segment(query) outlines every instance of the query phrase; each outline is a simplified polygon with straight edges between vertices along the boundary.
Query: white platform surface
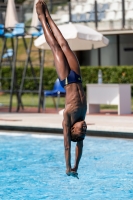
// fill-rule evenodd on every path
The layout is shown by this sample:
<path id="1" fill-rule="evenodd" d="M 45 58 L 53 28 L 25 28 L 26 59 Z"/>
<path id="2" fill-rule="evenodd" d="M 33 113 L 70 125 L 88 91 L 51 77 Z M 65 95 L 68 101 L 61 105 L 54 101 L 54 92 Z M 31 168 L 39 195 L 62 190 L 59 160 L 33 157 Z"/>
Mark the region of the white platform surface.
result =
<path id="1" fill-rule="evenodd" d="M 129 84 L 88 84 L 86 85 L 87 89 L 87 111 L 89 114 L 92 113 L 98 113 L 100 110 L 100 104 L 114 105 L 118 105 L 118 115 L 126 114 L 130 114 L 131 112 L 131 85 Z"/>

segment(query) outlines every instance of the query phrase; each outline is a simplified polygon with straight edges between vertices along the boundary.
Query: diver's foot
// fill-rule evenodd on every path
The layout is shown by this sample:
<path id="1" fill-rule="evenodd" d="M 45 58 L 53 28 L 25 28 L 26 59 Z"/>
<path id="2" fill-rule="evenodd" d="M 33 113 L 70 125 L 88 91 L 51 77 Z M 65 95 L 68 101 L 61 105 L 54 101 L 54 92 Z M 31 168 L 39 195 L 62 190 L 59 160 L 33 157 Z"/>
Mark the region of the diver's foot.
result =
<path id="1" fill-rule="evenodd" d="M 39 0 L 43 3 L 44 7 L 44 13 L 47 18 L 50 16 L 47 6 L 46 2 L 42 0 Z"/>
<path id="2" fill-rule="evenodd" d="M 44 18 L 44 6 L 41 0 L 39 0 L 36 5 L 36 10 L 38 17 L 39 20 L 41 20 L 41 18 Z"/>

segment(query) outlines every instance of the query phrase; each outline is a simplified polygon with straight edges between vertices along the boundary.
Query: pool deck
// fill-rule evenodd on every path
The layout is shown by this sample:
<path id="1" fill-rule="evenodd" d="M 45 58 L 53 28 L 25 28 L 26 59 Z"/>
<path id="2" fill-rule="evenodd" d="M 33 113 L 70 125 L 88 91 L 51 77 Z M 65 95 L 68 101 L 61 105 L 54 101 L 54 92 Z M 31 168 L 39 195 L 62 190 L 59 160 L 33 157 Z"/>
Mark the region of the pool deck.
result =
<path id="1" fill-rule="evenodd" d="M 57 113 L 8 113 L 2 112 L 4 113 L 0 113 L 0 132 L 3 131 L 20 131 L 33 132 L 41 134 L 48 133 L 58 133 L 62 134 L 62 122 L 63 116 Z M 131 138 L 133 139 L 133 114 L 129 115 L 124 115 L 118 116 L 118 114 L 117 113 L 113 114 L 107 113 L 109 112 L 105 112 L 103 113 L 86 115 L 87 131 L 87 135 L 92 136 L 112 137 Z"/>

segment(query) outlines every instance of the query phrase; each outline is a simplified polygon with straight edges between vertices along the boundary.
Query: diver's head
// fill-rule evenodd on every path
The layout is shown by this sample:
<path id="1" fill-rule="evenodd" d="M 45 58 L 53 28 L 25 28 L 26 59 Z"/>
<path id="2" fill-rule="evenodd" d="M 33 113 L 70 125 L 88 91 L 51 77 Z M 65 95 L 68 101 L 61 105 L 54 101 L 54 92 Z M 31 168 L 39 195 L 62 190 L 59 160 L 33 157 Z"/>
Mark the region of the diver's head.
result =
<path id="1" fill-rule="evenodd" d="M 87 126 L 85 121 L 78 121 L 80 122 L 76 122 L 71 128 L 71 141 L 76 142 L 84 140 L 86 133 Z"/>

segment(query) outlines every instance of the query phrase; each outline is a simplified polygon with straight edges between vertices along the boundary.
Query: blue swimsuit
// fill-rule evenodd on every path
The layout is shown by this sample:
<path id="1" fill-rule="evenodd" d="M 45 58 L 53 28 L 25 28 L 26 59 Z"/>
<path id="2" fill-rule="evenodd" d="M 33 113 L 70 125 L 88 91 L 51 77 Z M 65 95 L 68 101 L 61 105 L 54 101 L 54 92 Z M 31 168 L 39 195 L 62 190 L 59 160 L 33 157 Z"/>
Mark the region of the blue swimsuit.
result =
<path id="1" fill-rule="evenodd" d="M 66 84 L 67 85 L 71 83 L 78 83 L 76 82 L 81 83 L 82 83 L 82 81 L 81 76 L 77 74 L 73 71 L 71 70 L 68 76 L 69 77 L 67 77 L 63 80 L 61 81 L 60 79 L 60 83 L 62 86 L 63 88 Z"/>

